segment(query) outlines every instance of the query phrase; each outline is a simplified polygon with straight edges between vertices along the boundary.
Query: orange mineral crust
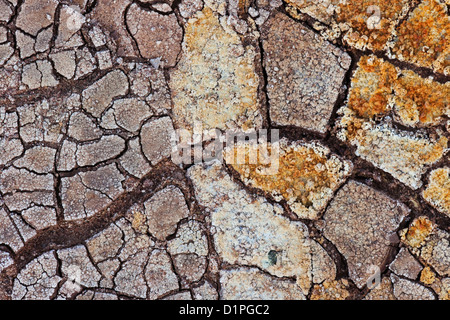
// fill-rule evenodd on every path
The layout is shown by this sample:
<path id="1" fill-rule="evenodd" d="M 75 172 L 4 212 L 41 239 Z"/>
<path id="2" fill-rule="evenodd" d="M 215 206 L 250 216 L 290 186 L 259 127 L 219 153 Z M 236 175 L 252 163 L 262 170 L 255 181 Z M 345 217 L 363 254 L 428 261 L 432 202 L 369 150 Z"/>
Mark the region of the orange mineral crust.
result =
<path id="1" fill-rule="evenodd" d="M 280 140 L 279 146 L 267 145 L 268 154 L 280 153 L 276 163 L 277 168 L 272 168 L 275 164 L 265 165 L 266 161 L 260 158 L 252 164 L 247 157 L 245 164 L 241 164 L 234 161 L 230 164 L 239 174 L 245 184 L 260 189 L 273 196 L 277 201 L 285 200 L 291 208 L 299 217 L 313 219 L 318 217 L 321 211 L 325 208 L 333 193 L 344 181 L 351 172 L 351 164 L 330 153 L 328 149 L 318 143 L 307 143 L 301 142 L 289 143 L 285 140 Z M 228 150 L 226 156 L 233 160 L 232 154 L 255 152 L 257 147 L 247 145 L 239 145 Z M 270 166 L 272 170 L 266 170 Z"/>
<path id="2" fill-rule="evenodd" d="M 443 1 L 437 0 L 423 0 L 414 10 L 407 19 L 398 27 L 396 39 L 393 42 L 394 46 L 392 52 L 395 57 L 401 60 L 416 64 L 420 66 L 432 69 L 436 72 L 450 74 L 450 48 L 448 39 L 450 35 L 450 23 L 447 6 Z"/>

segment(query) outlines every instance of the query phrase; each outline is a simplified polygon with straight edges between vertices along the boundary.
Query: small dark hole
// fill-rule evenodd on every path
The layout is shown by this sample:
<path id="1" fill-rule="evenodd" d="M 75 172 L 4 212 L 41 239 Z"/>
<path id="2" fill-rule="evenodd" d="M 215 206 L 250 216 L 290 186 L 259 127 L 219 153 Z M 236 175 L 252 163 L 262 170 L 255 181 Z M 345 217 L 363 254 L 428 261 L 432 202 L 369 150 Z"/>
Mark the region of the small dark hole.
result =
<path id="1" fill-rule="evenodd" d="M 268 257 L 270 265 L 275 265 L 277 262 L 277 252 L 273 250 L 270 250 L 268 254 Z"/>

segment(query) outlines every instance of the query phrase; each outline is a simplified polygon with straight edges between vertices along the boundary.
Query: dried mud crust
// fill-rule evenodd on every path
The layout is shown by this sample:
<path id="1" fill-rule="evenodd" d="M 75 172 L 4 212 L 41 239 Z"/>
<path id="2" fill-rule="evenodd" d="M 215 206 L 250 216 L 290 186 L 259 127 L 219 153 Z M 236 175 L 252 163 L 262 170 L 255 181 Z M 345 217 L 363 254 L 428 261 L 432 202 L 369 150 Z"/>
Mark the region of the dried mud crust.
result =
<path id="1" fill-rule="evenodd" d="M 296 299 L 450 299 L 450 166 L 448 142 L 450 138 L 449 75 L 449 2 L 442 0 L 350 1 L 328 0 L 175 0 L 147 1 L 119 0 L 0 0 L 0 299 Z M 280 143 L 267 142 L 268 151 L 280 150 L 276 173 L 260 158 L 250 165 L 230 161 L 237 154 L 255 147 L 247 143 L 225 148 L 222 162 L 177 165 L 172 162 L 171 136 L 178 128 L 190 133 L 198 127 L 222 130 L 279 129 Z"/>

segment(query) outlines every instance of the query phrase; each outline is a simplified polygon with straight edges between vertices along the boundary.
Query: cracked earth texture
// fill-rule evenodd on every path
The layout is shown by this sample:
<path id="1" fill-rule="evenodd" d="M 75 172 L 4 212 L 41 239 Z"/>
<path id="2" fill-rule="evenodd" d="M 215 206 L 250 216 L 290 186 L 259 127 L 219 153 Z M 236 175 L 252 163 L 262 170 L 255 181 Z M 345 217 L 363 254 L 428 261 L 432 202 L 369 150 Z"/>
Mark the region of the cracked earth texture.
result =
<path id="1" fill-rule="evenodd" d="M 450 137 L 450 24 L 448 0 L 347 1 L 323 0 L 0 0 L 0 299 L 290 299 L 303 300 L 450 299 L 450 166 L 448 141 Z M 172 139 L 175 130 L 194 131 L 196 125 L 209 130 L 278 129 L 280 144 L 267 143 L 268 150 L 280 149 L 277 172 L 264 175 L 264 164 L 220 161 L 178 165 L 172 158 Z M 224 156 L 252 148 L 244 143 L 224 150 Z"/>

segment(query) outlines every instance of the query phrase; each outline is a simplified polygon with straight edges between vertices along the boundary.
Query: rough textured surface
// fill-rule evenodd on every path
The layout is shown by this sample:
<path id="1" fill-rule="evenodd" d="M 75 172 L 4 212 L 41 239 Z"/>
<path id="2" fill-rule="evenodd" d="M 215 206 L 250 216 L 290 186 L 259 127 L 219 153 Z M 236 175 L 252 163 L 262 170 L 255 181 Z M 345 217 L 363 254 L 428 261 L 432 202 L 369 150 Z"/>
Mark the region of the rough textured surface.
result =
<path id="1" fill-rule="evenodd" d="M 429 183 L 427 187 L 423 192 L 423 197 L 430 203 L 442 212 L 450 216 L 450 168 L 446 167 L 433 170 L 430 175 L 429 179 Z"/>
<path id="2" fill-rule="evenodd" d="M 356 0 L 140 0 L 0 0 L 0 299 L 85 300 L 146 300 L 267 299 L 354 300 L 450 299 L 450 182 L 449 175 L 450 103 L 449 0 Z"/>
<path id="3" fill-rule="evenodd" d="M 264 64 L 268 78 L 267 89 L 269 100 L 271 121 L 275 125 L 283 126 L 292 125 L 323 133 L 325 132 L 345 74 L 350 65 L 351 59 L 346 53 L 323 40 L 312 31 L 298 24 L 293 20 L 283 14 L 279 13 L 264 24 L 263 32 Z"/>
<path id="4" fill-rule="evenodd" d="M 155 12 L 142 10 L 137 4 L 133 4 L 129 9 L 126 17 L 127 25 L 131 34 L 139 46 L 139 51 L 143 58 L 150 59 L 161 59 L 162 66 L 173 67 L 176 63 L 177 57 L 181 49 L 182 35 L 182 30 L 177 21 L 175 14 L 165 15 L 161 15 Z"/>
<path id="5" fill-rule="evenodd" d="M 231 165 L 239 174 L 245 184 L 264 190 L 278 201 L 283 200 L 287 201 L 291 209 L 298 217 L 312 219 L 318 218 L 320 212 L 324 210 L 336 189 L 340 186 L 351 173 L 351 163 L 342 161 L 323 146 L 318 143 L 297 142 L 292 144 L 283 139 L 279 142 L 277 146 L 269 144 L 267 148 L 269 153 L 279 153 L 278 167 L 273 168 L 273 174 L 267 174 L 264 169 L 272 170 L 264 164 L 261 153 L 255 164 L 239 164 L 238 154 L 245 154 L 246 152 L 250 155 L 253 150 L 258 147 L 247 144 L 239 145 L 227 151 L 225 159 L 232 161 Z"/>
<path id="6" fill-rule="evenodd" d="M 289 280 L 273 279 L 269 276 L 256 269 L 239 269 L 237 270 L 228 270 L 221 272 L 222 295 L 224 299 L 237 300 L 253 300 L 257 299 L 270 300 L 303 300 L 305 298 L 300 289 L 296 284 Z"/>
<path id="7" fill-rule="evenodd" d="M 356 154 L 372 163 L 414 189 L 418 189 L 422 184 L 421 178 L 428 167 L 441 159 L 448 150 L 448 138 L 438 132 L 428 135 L 423 132 L 416 132 L 398 128 L 395 119 L 407 126 L 420 126 L 438 124 L 441 117 L 449 112 L 447 99 L 449 86 L 422 79 L 411 71 L 401 71 L 385 61 L 374 56 L 363 56 L 358 63 L 358 68 L 352 79 L 349 94 L 348 104 L 339 110 L 340 118 L 338 124 L 339 131 L 338 136 L 342 141 L 347 141 L 356 147 Z M 399 72 L 403 72 L 402 77 L 397 76 Z M 432 92 L 437 92 L 431 97 Z"/>
<path id="8" fill-rule="evenodd" d="M 424 67 L 432 68 L 436 71 L 450 75 L 450 69 L 449 62 L 450 48 L 447 40 L 450 33 L 450 28 L 448 12 L 448 6 L 441 1 L 431 0 L 421 1 L 419 6 L 416 7 L 407 20 L 400 25 L 397 31 L 397 41 L 394 41 L 393 52 L 398 59 L 414 63 Z"/>
<path id="9" fill-rule="evenodd" d="M 184 196 L 178 188 L 170 186 L 155 194 L 154 196 L 144 203 L 149 232 L 157 238 L 163 240 L 168 236 L 172 234 L 176 231 L 177 223 L 182 219 L 188 217 L 189 211 L 185 202 Z"/>
<path id="10" fill-rule="evenodd" d="M 258 106 L 258 94 L 259 78 L 255 71 L 256 48 L 251 45 L 244 45 L 240 39 L 238 34 L 229 28 L 224 20 L 219 18 L 211 9 L 206 8 L 193 18 L 189 20 L 185 28 L 185 35 L 183 43 L 183 55 L 177 67 L 172 71 L 170 84 L 176 121 L 179 126 L 192 130 L 197 122 L 201 123 L 205 129 L 217 128 L 221 129 L 241 127 L 245 130 L 260 126 L 261 118 Z"/>
<path id="11" fill-rule="evenodd" d="M 346 258 L 348 265 L 350 277 L 360 289 L 365 286 L 372 273 L 372 266 L 381 268 L 388 253 L 391 244 L 391 240 L 400 224 L 409 211 L 404 205 L 389 198 L 383 194 L 357 182 L 351 181 L 339 191 L 327 210 L 323 218 L 325 222 L 324 235 L 335 244 L 338 249 Z"/>

